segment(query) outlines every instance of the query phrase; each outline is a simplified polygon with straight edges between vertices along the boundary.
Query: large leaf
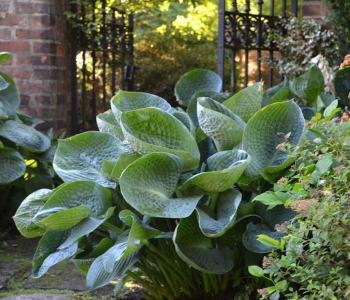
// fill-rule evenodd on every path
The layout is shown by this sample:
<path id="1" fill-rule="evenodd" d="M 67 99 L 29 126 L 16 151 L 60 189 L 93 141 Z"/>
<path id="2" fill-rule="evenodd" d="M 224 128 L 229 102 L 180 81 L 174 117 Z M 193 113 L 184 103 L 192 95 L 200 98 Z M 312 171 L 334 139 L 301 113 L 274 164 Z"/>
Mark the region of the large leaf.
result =
<path id="1" fill-rule="evenodd" d="M 112 194 L 111 190 L 100 185 L 94 182 L 84 181 L 79 181 L 66 184 L 62 187 L 58 188 L 49 198 L 47 202 L 43 205 L 34 218 L 34 221 L 44 227 L 49 228 L 46 224 L 51 223 L 50 220 L 53 219 L 53 226 L 55 226 L 55 230 L 64 230 L 74 226 L 84 219 L 91 215 L 96 217 L 105 214 L 108 209 L 112 206 Z M 68 213 L 75 209 L 75 217 L 73 213 Z"/>
<path id="2" fill-rule="evenodd" d="M 18 117 L 24 124 L 32 126 L 32 125 L 43 124 L 44 122 L 43 120 L 36 118 L 32 117 L 28 115 L 22 111 L 18 109 L 16 109 L 15 112 Z M 49 136 L 48 138 L 50 138 Z"/>
<path id="3" fill-rule="evenodd" d="M 200 91 L 209 91 L 220 92 L 222 87 L 222 81 L 220 77 L 215 73 L 211 71 L 202 69 L 198 69 L 191 71 L 182 76 L 175 86 L 175 94 L 178 102 L 182 105 L 187 106 L 195 92 Z"/>
<path id="4" fill-rule="evenodd" d="M 263 224 L 259 224 L 249 223 L 247 227 L 247 231 L 245 233 L 243 237 L 243 243 L 246 248 L 251 251 L 257 253 L 266 253 L 270 252 L 274 249 L 277 249 L 274 247 L 266 246 L 259 241 L 257 236 L 260 235 L 266 235 L 274 239 L 280 241 L 283 236 L 283 234 L 276 231 L 271 231 L 268 226 L 267 226 Z"/>
<path id="5" fill-rule="evenodd" d="M 73 256 L 76 252 L 78 250 L 77 243 L 75 243 L 63 249 L 57 249 L 62 244 L 69 234 L 69 231 L 47 231 L 41 239 L 38 245 L 36 252 L 34 256 L 33 267 L 33 272 L 32 277 L 36 278 L 40 277 L 46 273 L 50 267 L 60 262 Z"/>
<path id="6" fill-rule="evenodd" d="M 103 172 L 102 168 L 104 160 L 116 161 L 122 151 L 123 147 L 122 143 L 117 139 L 109 134 L 98 132 L 86 132 L 64 140 L 59 140 L 57 149 L 53 163 L 54 168 L 58 175 L 66 182 L 71 182 L 79 180 L 94 181 L 106 187 L 115 188 L 116 184 L 108 175 Z"/>
<path id="7" fill-rule="evenodd" d="M 7 184 L 21 177 L 25 173 L 26 165 L 23 158 L 17 150 L 10 148 L 4 147 L 0 149 L 0 184 Z"/>
<path id="8" fill-rule="evenodd" d="M 196 210 L 200 228 L 203 234 L 209 237 L 217 237 L 223 235 L 227 230 L 231 228 L 236 217 L 237 210 L 242 198 L 241 192 L 231 189 L 219 194 L 216 206 L 216 213 L 214 217 L 209 214 L 200 206 L 196 208 Z"/>
<path id="9" fill-rule="evenodd" d="M 210 157 L 207 161 L 209 172 L 205 172 L 197 174 L 189 178 L 180 188 L 181 189 L 187 191 L 194 186 L 198 187 L 204 191 L 209 192 L 223 192 L 230 188 L 240 177 L 248 166 L 250 159 L 249 155 L 245 151 L 239 150 L 232 150 L 228 151 L 222 151 L 217 153 Z"/>
<path id="10" fill-rule="evenodd" d="M 262 107 L 263 89 L 263 82 L 259 82 L 255 83 L 255 84 L 243 89 L 224 102 L 223 101 L 223 105 L 225 106 L 235 114 L 242 118 L 246 123 L 252 117 L 254 113 L 258 111 Z"/>
<path id="11" fill-rule="evenodd" d="M 171 113 L 175 112 L 175 109 L 171 107 L 171 106 L 167 101 L 162 98 L 152 94 L 137 92 L 126 92 L 120 90 L 117 95 L 112 98 L 111 103 L 112 110 L 119 123 L 122 113 L 138 109 L 150 107 L 156 107 L 166 112 Z"/>
<path id="12" fill-rule="evenodd" d="M 5 89 L 9 87 L 9 83 L 0 75 L 0 91 Z"/>
<path id="13" fill-rule="evenodd" d="M 319 95 L 323 90 L 325 85 L 323 75 L 320 69 L 316 65 L 312 65 L 309 70 L 305 73 L 296 78 L 290 85 L 291 92 L 296 96 L 301 99 L 305 99 L 309 105 L 315 103 Z"/>
<path id="14" fill-rule="evenodd" d="M 31 127 L 17 122 L 12 120 L 8 120 L 3 124 L 0 125 L 0 136 L 2 136 L 21 146 L 29 151 L 34 152 L 43 152 L 49 149 L 51 143 L 49 139 L 45 135 Z"/>
<path id="15" fill-rule="evenodd" d="M 218 151 L 229 150 L 233 149 L 233 147 L 239 144 L 242 140 L 243 131 L 246 125 L 242 119 L 234 114 L 228 109 L 220 103 L 209 98 L 198 98 L 197 109 L 198 118 L 199 124 L 202 129 L 204 133 L 212 138 L 215 144 Z"/>
<path id="16" fill-rule="evenodd" d="M 49 198 L 49 196 L 52 191 L 48 189 L 42 189 L 33 193 L 24 199 L 13 218 L 17 228 L 22 235 L 28 238 L 40 236 L 44 234 L 45 230 L 37 226 L 33 221 L 33 219 L 36 214 L 46 202 Z"/>
<path id="17" fill-rule="evenodd" d="M 8 119 L 9 116 L 8 116 L 6 108 L 2 102 L 0 102 L 0 120 L 4 120 Z"/>
<path id="18" fill-rule="evenodd" d="M 286 100 L 289 94 L 289 84 L 288 80 L 285 80 L 279 84 L 268 89 L 266 91 L 263 96 L 262 102 L 262 106 L 265 106 L 273 103 L 280 102 Z"/>
<path id="19" fill-rule="evenodd" d="M 173 194 L 183 168 L 183 160 L 177 156 L 165 153 L 151 153 L 140 158 L 128 166 L 122 174 L 119 181 L 122 194 L 127 202 L 133 207 L 144 215 L 153 217 L 172 218 L 183 218 L 189 216 L 194 210 L 201 196 L 186 197 L 184 198 L 173 198 Z"/>
<path id="20" fill-rule="evenodd" d="M 174 154 L 184 159 L 184 171 L 192 170 L 198 167 L 200 154 L 196 142 L 191 134 L 181 122 L 171 115 L 157 108 L 145 108 L 123 113 L 121 120 L 121 124 L 125 138 L 129 143 L 131 148 L 135 151 L 141 154 L 146 154 L 154 152 L 165 152 Z"/>
<path id="21" fill-rule="evenodd" d="M 17 86 L 11 76 L 8 75 L 1 72 L 0 71 L 0 75 L 9 85 L 6 89 L 2 90 L 0 90 L 0 100 L 2 103 L 4 98 L 11 107 L 12 109 L 16 109 L 19 107 L 20 103 L 20 98 Z M 3 104 L 6 106 L 5 102 Z"/>
<path id="22" fill-rule="evenodd" d="M 7 52 L 0 52 L 0 64 L 2 64 L 12 57 L 11 53 Z"/>
<path id="23" fill-rule="evenodd" d="M 110 174 L 111 178 L 112 178 L 117 181 L 120 177 L 123 171 L 132 163 L 136 160 L 142 156 L 136 153 L 122 153 L 113 167 L 112 171 Z"/>
<path id="24" fill-rule="evenodd" d="M 346 106 L 350 107 L 350 100 L 349 96 L 350 92 L 350 68 L 348 67 L 338 70 L 335 76 L 334 83 L 335 92 L 340 99 L 340 106 L 344 108 Z"/>
<path id="25" fill-rule="evenodd" d="M 115 137 L 120 140 L 123 140 L 124 138 L 122 131 L 122 130 L 113 113 L 111 110 L 109 110 L 96 116 L 96 120 L 99 131 L 113 135 Z"/>
<path id="26" fill-rule="evenodd" d="M 218 245 L 216 248 L 212 241 L 214 240 L 202 234 L 195 215 L 193 215 L 180 221 L 174 233 L 173 239 L 176 251 L 180 257 L 188 264 L 196 269 L 207 273 L 222 274 L 229 272 L 232 268 L 234 264 L 233 253 L 228 247 Z"/>
<path id="27" fill-rule="evenodd" d="M 284 163 L 288 158 L 288 153 L 280 150 L 277 146 L 287 141 L 293 145 L 297 145 L 303 133 L 304 125 L 304 119 L 300 108 L 292 101 L 286 101 L 269 105 L 263 108 L 252 117 L 248 123 L 243 135 L 243 148 L 251 157 L 251 161 L 246 171 L 250 177 L 254 177 L 260 174 L 266 167 L 273 166 L 277 167 Z"/>

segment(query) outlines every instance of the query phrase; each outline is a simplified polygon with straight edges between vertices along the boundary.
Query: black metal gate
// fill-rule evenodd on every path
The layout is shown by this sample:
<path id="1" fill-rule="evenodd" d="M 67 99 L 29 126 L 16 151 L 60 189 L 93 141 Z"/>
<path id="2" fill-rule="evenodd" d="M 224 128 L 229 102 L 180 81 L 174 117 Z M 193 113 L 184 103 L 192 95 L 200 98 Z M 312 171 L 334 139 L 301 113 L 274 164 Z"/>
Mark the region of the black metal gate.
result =
<path id="1" fill-rule="evenodd" d="M 74 134 L 92 129 L 96 129 L 96 115 L 104 111 L 109 108 L 109 100 L 116 92 L 119 89 L 131 91 L 133 87 L 134 62 L 133 57 L 133 34 L 134 18 L 132 13 L 128 15 L 124 12 L 114 7 L 108 7 L 105 0 L 81 0 L 79 1 L 72 1 L 71 10 L 73 16 L 72 25 L 72 40 L 71 53 L 72 57 L 71 66 L 72 81 L 71 90 L 71 133 Z"/>
<path id="2" fill-rule="evenodd" d="M 255 60 L 255 68 L 253 73 L 257 75 L 253 80 L 260 81 L 263 77 L 267 77 L 268 85 L 270 88 L 274 83 L 274 76 L 272 68 L 266 67 L 262 70 L 261 56 L 264 51 L 271 61 L 277 48 L 267 40 L 268 31 L 271 29 L 276 29 L 278 25 L 279 16 L 286 17 L 291 14 L 297 17 L 298 9 L 298 0 L 278 0 L 280 11 L 276 13 L 276 4 L 274 0 L 267 1 L 257 0 L 255 4 L 255 12 L 251 12 L 252 1 L 246 0 L 244 5 L 239 7 L 236 0 L 232 0 L 232 7 L 230 11 L 226 10 L 225 4 L 225 0 L 219 0 L 219 29 L 218 52 L 218 73 L 225 82 L 225 71 L 230 73 L 229 82 L 225 85 L 230 87 L 230 92 L 235 92 L 241 78 L 243 78 L 241 86 L 247 87 L 249 75 L 249 65 Z M 240 75 L 238 62 L 244 63 L 243 73 L 242 77 Z M 230 68 L 225 69 L 225 62 Z"/>

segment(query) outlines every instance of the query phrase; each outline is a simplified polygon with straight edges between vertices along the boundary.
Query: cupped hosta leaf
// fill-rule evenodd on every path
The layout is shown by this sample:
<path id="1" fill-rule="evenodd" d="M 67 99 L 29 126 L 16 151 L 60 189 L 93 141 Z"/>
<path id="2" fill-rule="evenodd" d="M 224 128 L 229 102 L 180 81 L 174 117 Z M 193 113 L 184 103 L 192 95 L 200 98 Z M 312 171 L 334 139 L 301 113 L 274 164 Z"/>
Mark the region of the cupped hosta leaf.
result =
<path id="1" fill-rule="evenodd" d="M 111 178 L 112 178 L 117 181 L 120 177 L 123 171 L 132 163 L 136 160 L 142 156 L 136 153 L 122 153 L 115 164 L 110 174 Z"/>
<path id="2" fill-rule="evenodd" d="M 192 122 L 190 118 L 187 113 L 179 111 L 173 113 L 173 116 L 181 122 L 182 122 L 185 127 L 190 131 L 192 135 L 195 135 L 195 127 Z"/>
<path id="3" fill-rule="evenodd" d="M 50 228 L 47 224 L 54 226 L 55 230 L 64 230 L 72 227 L 76 225 L 81 221 L 91 215 L 96 217 L 105 214 L 108 209 L 112 206 L 112 195 L 111 190 L 100 185 L 94 182 L 82 181 L 68 183 L 57 189 L 50 196 L 47 202 L 43 205 L 34 218 L 34 222 L 49 229 Z"/>
<path id="4" fill-rule="evenodd" d="M 211 138 L 206 135 L 205 134 L 201 128 L 199 127 L 196 132 L 196 140 L 200 153 L 200 164 L 199 168 L 201 168 L 202 164 L 207 162 L 208 157 L 209 157 L 216 153 L 216 151 L 215 147 Z"/>
<path id="5" fill-rule="evenodd" d="M 340 106 L 344 108 L 346 106 L 350 107 L 350 101 L 349 97 L 350 89 L 350 68 L 349 67 L 338 70 L 335 76 L 334 82 L 334 86 L 336 94 L 340 99 Z"/>
<path id="6" fill-rule="evenodd" d="M 289 84 L 288 80 L 285 80 L 279 84 L 268 89 L 266 91 L 263 96 L 262 102 L 262 106 L 265 106 L 273 103 L 280 102 L 286 100 L 289 94 Z"/>
<path id="7" fill-rule="evenodd" d="M 43 152 L 49 149 L 51 143 L 49 139 L 45 135 L 31 127 L 17 122 L 12 120 L 8 120 L 3 124 L 0 125 L 0 136 L 2 136 L 21 146 L 29 151 L 34 152 Z"/>
<path id="8" fill-rule="evenodd" d="M 172 218 L 183 218 L 189 216 L 194 210 L 201 196 L 186 197 L 184 198 L 173 198 L 173 194 L 177 185 L 183 166 L 183 160 L 177 156 L 165 153 L 151 153 L 140 158 L 128 166 L 122 174 L 119 180 L 122 194 L 127 202 L 133 207 L 144 215 L 153 217 Z"/>
<path id="9" fill-rule="evenodd" d="M 25 173 L 26 165 L 23 158 L 18 151 L 15 150 L 11 148 L 3 147 L 4 148 L 0 148 L 0 184 L 7 184 L 19 178 Z"/>
<path id="10" fill-rule="evenodd" d="M 200 207 L 197 207 L 196 210 L 200 228 L 203 234 L 209 237 L 217 237 L 222 235 L 232 226 L 235 219 L 238 207 L 241 201 L 242 196 L 240 192 L 232 189 L 231 189 L 219 194 L 217 201 L 216 208 L 216 213 L 215 218 L 206 213 L 207 212 Z"/>
<path id="11" fill-rule="evenodd" d="M 36 252 L 34 256 L 32 277 L 36 278 L 40 277 L 46 273 L 50 267 L 62 261 L 71 257 L 75 254 L 78 249 L 77 242 L 63 249 L 57 249 L 62 244 L 69 234 L 69 231 L 47 231 L 41 239 L 38 245 Z"/>
<path id="12" fill-rule="evenodd" d="M 286 101 L 269 105 L 263 108 L 252 117 L 248 123 L 243 135 L 243 148 L 251 157 L 251 161 L 245 172 L 251 177 L 257 176 L 267 167 L 272 166 L 277 167 L 284 163 L 288 158 L 288 153 L 276 148 L 279 145 L 287 141 L 293 145 L 297 145 L 303 133 L 304 125 L 304 119 L 301 111 L 297 104 L 292 101 Z"/>
<path id="13" fill-rule="evenodd" d="M 274 184 L 275 183 L 277 178 L 281 177 L 280 174 L 280 172 L 289 167 L 296 159 L 296 157 L 292 155 L 289 155 L 287 159 L 284 161 L 278 166 L 269 166 L 267 167 L 260 173 L 264 179 L 265 179 L 272 184 Z"/>
<path id="14" fill-rule="evenodd" d="M 176 228 L 173 238 L 177 254 L 188 264 L 194 268 L 207 273 L 218 274 L 223 274 L 229 272 L 232 268 L 234 264 L 233 253 L 228 247 L 218 245 L 216 248 L 212 241 L 214 240 L 202 234 L 195 215 L 193 214 L 192 216 L 182 219 Z"/>
<path id="15" fill-rule="evenodd" d="M 13 109 L 17 109 L 19 107 L 20 103 L 20 99 L 19 92 L 17 86 L 11 76 L 8 75 L 1 72 L 0 71 L 0 75 L 9 85 L 6 89 L 2 90 L 0 90 L 0 100 L 1 102 L 4 98 L 6 100 Z M 3 104 L 6 106 L 4 102 Z"/>
<path id="16" fill-rule="evenodd" d="M 152 94 L 137 92 L 126 92 L 120 90 L 117 95 L 112 98 L 111 103 L 112 110 L 119 123 L 122 113 L 138 109 L 150 107 L 156 107 L 162 110 L 171 114 L 176 111 L 167 101 L 162 98 Z"/>
<path id="17" fill-rule="evenodd" d="M 209 192 L 221 192 L 225 191 L 231 187 L 240 177 L 248 166 L 250 159 L 249 155 L 245 151 L 239 150 L 231 150 L 229 151 L 223 151 L 219 152 L 208 158 L 207 162 L 209 170 L 210 171 L 197 174 L 188 179 L 180 188 L 185 191 L 188 191 L 191 187 L 196 186 L 204 191 Z"/>
<path id="18" fill-rule="evenodd" d="M 183 124 L 173 116 L 157 108 L 146 108 L 124 113 L 121 118 L 121 124 L 125 138 L 135 152 L 142 154 L 147 154 L 153 152 L 165 152 L 174 154 L 181 157 L 184 161 L 184 171 L 192 170 L 198 167 L 200 154 L 195 139 Z"/>
<path id="19" fill-rule="evenodd" d="M 247 226 L 247 230 L 244 235 L 243 238 L 243 243 L 246 248 L 251 251 L 257 253 L 266 253 L 270 252 L 275 249 L 277 247 L 273 247 L 267 246 L 258 241 L 258 235 L 266 235 L 276 240 L 280 241 L 283 236 L 283 234 L 276 231 L 271 231 L 268 226 L 267 226 L 263 224 L 259 224 L 249 223 Z"/>
<path id="20" fill-rule="evenodd" d="M 233 147 L 237 145 L 242 141 L 243 131 L 246 124 L 242 120 L 242 119 L 235 115 L 228 109 L 219 103 L 209 98 L 198 98 L 197 109 L 198 118 L 199 124 L 205 134 L 212 138 L 218 150 L 218 151 L 229 150 L 233 149 Z"/>
<path id="21" fill-rule="evenodd" d="M 224 102 L 223 101 L 223 105 L 225 106 L 235 114 L 242 118 L 246 122 L 261 108 L 263 95 L 263 82 L 258 82 L 240 91 Z"/>
<path id="22" fill-rule="evenodd" d="M 113 113 L 111 110 L 109 110 L 96 116 L 96 121 L 100 132 L 107 133 L 112 135 L 118 139 L 123 141 L 124 137 L 122 131 L 122 130 Z"/>
<path id="23" fill-rule="evenodd" d="M 111 255 L 118 250 L 118 244 L 126 244 L 126 237 L 121 238 L 123 239 L 118 240 L 116 244 L 103 254 L 94 260 L 94 261 L 89 269 L 86 279 L 86 283 L 89 288 L 94 289 L 103 286 L 107 284 L 111 281 L 124 274 L 124 272 L 131 268 L 141 257 L 140 254 L 140 250 L 123 259 L 116 261 L 111 261 L 111 265 L 109 265 L 107 271 L 105 267 L 106 266 L 105 261 L 106 257 Z"/>
<path id="24" fill-rule="evenodd" d="M 12 57 L 11 53 L 7 52 L 0 52 L 0 64 L 2 64 Z"/>
<path id="25" fill-rule="evenodd" d="M 36 214 L 46 202 L 49 198 L 50 193 L 53 192 L 49 189 L 42 189 L 33 193 L 24 199 L 13 218 L 17 228 L 22 235 L 28 238 L 40 236 L 44 234 L 45 230 L 37 226 L 33 221 L 33 219 Z"/>
<path id="26" fill-rule="evenodd" d="M 198 69 L 191 71 L 182 76 L 175 86 L 175 94 L 178 102 L 182 105 L 187 106 L 195 92 L 200 91 L 209 91 L 220 92 L 222 87 L 222 81 L 220 77 L 215 73 L 211 71 L 202 69 Z"/>
<path id="27" fill-rule="evenodd" d="M 20 120 L 25 124 L 30 126 L 44 123 L 44 121 L 40 119 L 32 117 L 28 115 L 22 111 L 18 109 L 16 109 L 15 112 Z M 50 138 L 49 136 L 48 138 Z"/>
<path id="28" fill-rule="evenodd" d="M 319 95 L 323 90 L 325 85 L 324 82 L 324 78 L 322 73 L 320 69 L 316 65 L 312 65 L 309 70 L 305 73 L 296 78 L 290 85 L 291 92 L 296 96 L 301 99 L 305 100 L 310 104 L 315 103 Z"/>
<path id="29" fill-rule="evenodd" d="M 112 216 L 112 215 L 114 211 L 115 207 L 112 207 L 108 208 L 106 213 L 97 217 L 91 216 L 83 220 L 79 223 L 73 227 L 71 228 L 70 233 L 66 240 L 64 242 L 59 248 L 62 249 L 68 247 L 80 238 L 92 232 L 96 229 Z"/>
<path id="30" fill-rule="evenodd" d="M 0 91 L 5 89 L 9 87 L 9 83 L 0 75 Z"/>
<path id="31" fill-rule="evenodd" d="M 122 151 L 123 147 L 122 143 L 117 139 L 109 134 L 98 132 L 86 132 L 64 140 L 59 140 L 57 149 L 53 163 L 54 168 L 58 175 L 66 182 L 70 182 L 79 180 L 94 181 L 106 187 L 115 188 L 116 184 L 108 175 L 104 173 L 102 169 L 104 160 L 116 161 Z"/>

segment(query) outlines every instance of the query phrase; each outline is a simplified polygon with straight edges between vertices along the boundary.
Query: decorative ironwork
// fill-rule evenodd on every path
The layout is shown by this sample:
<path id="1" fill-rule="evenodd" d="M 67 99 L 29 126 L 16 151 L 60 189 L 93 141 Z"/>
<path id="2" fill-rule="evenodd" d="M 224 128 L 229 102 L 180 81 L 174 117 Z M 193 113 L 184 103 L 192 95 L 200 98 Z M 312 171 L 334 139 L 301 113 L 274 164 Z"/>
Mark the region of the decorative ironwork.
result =
<path id="1" fill-rule="evenodd" d="M 134 21 L 133 14 L 129 14 L 114 7 L 107 7 L 106 0 L 84 0 L 77 4 L 72 4 L 71 9 L 72 13 L 76 16 L 72 22 L 72 79 L 71 120 L 71 132 L 74 134 L 91 129 L 96 129 L 96 115 L 104 111 L 109 108 L 108 100 L 116 93 L 117 89 L 128 90 L 133 90 L 133 76 L 135 68 L 133 64 L 133 31 Z M 102 7 L 97 7 L 97 4 L 102 5 Z"/>
<path id="2" fill-rule="evenodd" d="M 279 16 L 275 16 L 274 9 L 274 0 L 270 0 L 270 15 L 262 14 L 264 2 L 263 0 L 256 0 L 258 10 L 258 14 L 251 13 L 251 9 L 252 1 L 246 0 L 240 12 L 236 0 L 232 0 L 232 8 L 230 11 L 225 9 L 225 0 L 219 0 L 219 31 L 218 54 L 218 74 L 225 80 L 225 61 L 229 60 L 230 66 L 230 91 L 234 92 L 238 81 L 237 71 L 238 65 L 236 62 L 238 57 L 243 55 L 244 67 L 244 86 L 247 86 L 249 73 L 248 67 L 251 62 L 249 62 L 253 50 L 256 63 L 256 80 L 259 81 L 262 77 L 261 56 L 263 51 L 267 51 L 270 59 L 273 59 L 274 53 L 277 50 L 275 45 L 269 41 L 267 37 L 270 30 L 275 29 L 280 29 L 279 24 Z M 290 12 L 296 16 L 298 7 L 297 0 L 291 0 Z M 281 16 L 285 18 L 288 12 L 287 9 L 286 0 L 282 0 L 282 9 Z M 273 71 L 270 67 L 268 71 L 268 84 L 271 88 L 273 84 Z"/>

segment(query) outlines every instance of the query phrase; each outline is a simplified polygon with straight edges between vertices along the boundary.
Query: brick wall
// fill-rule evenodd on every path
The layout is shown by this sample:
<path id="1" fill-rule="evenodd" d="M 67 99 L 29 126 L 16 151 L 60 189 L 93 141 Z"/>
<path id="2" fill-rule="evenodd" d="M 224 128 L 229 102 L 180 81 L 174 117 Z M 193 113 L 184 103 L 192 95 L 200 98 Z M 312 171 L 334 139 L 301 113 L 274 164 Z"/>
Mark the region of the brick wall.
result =
<path id="1" fill-rule="evenodd" d="M 324 3 L 320 0 L 301 0 L 302 2 L 302 18 L 306 20 L 309 19 L 313 19 L 319 22 L 323 22 L 324 17 L 326 16 L 328 12 L 327 8 Z"/>
<path id="2" fill-rule="evenodd" d="M 7 51 L 13 53 L 13 58 L 5 65 L 1 66 L 1 71 L 12 75 L 19 87 L 21 98 L 21 109 L 31 115 L 45 120 L 45 124 L 36 127 L 41 130 L 46 130 L 52 127 L 57 131 L 65 129 L 68 123 L 68 108 L 70 96 L 69 89 L 69 34 L 68 25 L 65 19 L 64 13 L 67 9 L 66 0 L 0 0 L 0 52 Z"/>

